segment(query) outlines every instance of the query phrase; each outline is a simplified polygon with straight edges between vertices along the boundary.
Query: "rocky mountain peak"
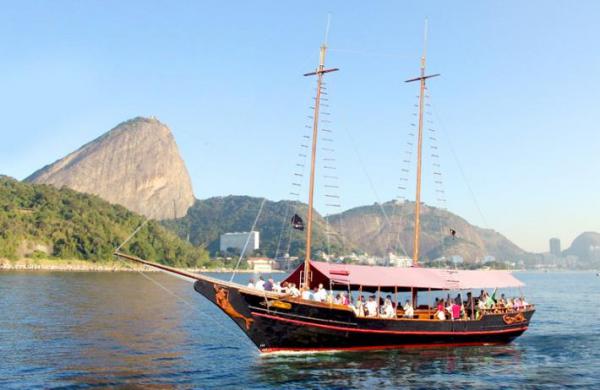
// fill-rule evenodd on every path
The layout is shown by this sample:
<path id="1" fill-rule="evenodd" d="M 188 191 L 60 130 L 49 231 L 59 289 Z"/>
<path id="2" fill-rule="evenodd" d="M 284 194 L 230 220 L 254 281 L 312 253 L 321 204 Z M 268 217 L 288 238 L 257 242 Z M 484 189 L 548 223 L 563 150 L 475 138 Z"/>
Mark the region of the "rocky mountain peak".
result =
<path id="1" fill-rule="evenodd" d="M 188 209 L 194 202 L 194 197 L 190 178 L 170 129 L 155 118 L 136 117 L 120 124 L 108 132 L 61 159 L 35 172 L 25 180 L 30 182 L 48 184 L 58 187 L 66 186 L 77 191 L 94 194 L 112 203 L 120 204 L 134 211 L 155 219 L 179 218 L 185 215 Z"/>

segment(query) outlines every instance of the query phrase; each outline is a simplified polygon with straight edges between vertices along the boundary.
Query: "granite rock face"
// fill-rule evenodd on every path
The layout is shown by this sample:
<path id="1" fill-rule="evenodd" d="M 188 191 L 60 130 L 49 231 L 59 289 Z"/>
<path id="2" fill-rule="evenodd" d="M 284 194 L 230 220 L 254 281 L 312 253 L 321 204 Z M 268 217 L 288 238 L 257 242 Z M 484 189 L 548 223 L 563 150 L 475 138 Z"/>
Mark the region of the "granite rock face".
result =
<path id="1" fill-rule="evenodd" d="M 36 183 L 48 184 L 58 187 L 64 186 L 80 192 L 95 194 L 112 203 L 118 204 L 153 219 L 169 219 L 183 217 L 195 200 L 189 175 L 170 129 L 156 119 L 138 117 L 122 123 L 103 135 L 63 158 L 35 172 L 24 181 Z"/>

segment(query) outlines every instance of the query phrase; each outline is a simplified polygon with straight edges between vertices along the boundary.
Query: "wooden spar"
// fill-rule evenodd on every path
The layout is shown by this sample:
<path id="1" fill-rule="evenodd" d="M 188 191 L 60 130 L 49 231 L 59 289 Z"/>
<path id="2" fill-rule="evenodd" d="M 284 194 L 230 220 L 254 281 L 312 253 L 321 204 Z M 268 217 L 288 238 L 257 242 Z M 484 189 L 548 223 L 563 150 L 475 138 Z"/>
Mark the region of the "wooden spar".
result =
<path id="1" fill-rule="evenodd" d="M 309 187 L 309 193 L 306 232 L 306 242 L 305 257 L 303 279 L 303 287 L 310 289 L 310 262 L 311 254 L 312 232 L 313 209 L 314 197 L 315 170 L 317 146 L 319 114 L 323 75 L 330 72 L 337 71 L 339 68 L 325 69 L 325 59 L 327 47 L 325 42 L 320 49 L 320 58 L 318 67 L 316 71 L 304 74 L 304 76 L 308 76 L 317 75 L 317 86 L 314 109 L 313 122 L 311 165 Z"/>
<path id="2" fill-rule="evenodd" d="M 419 105 L 418 120 L 418 135 L 417 158 L 416 188 L 415 209 L 415 224 L 413 250 L 413 267 L 418 265 L 420 245 L 420 214 L 421 192 L 422 160 L 423 128 L 424 97 L 426 88 L 426 79 L 433 77 L 439 76 L 439 74 L 425 76 L 426 64 L 427 36 L 427 20 L 425 20 L 424 45 L 423 54 L 421 58 L 420 73 L 420 77 L 407 80 L 405 81 L 408 82 L 420 81 Z M 415 298 L 413 297 L 413 302 Z"/>

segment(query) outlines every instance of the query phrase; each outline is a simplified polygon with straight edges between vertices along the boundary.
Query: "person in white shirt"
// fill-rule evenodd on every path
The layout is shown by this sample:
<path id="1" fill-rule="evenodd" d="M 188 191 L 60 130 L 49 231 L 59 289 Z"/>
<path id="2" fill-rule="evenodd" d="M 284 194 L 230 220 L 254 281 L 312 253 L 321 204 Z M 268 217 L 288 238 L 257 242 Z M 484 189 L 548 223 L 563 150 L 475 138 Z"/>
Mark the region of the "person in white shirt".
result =
<path id="1" fill-rule="evenodd" d="M 384 302 L 384 304 L 382 312 L 382 316 L 385 318 L 394 318 L 395 316 L 395 311 L 393 306 L 391 300 L 390 300 L 386 298 Z"/>
<path id="2" fill-rule="evenodd" d="M 414 316 L 414 309 L 412 305 L 410 304 L 409 300 L 406 300 L 406 302 L 403 308 L 404 312 L 403 317 L 408 318 L 413 318 Z"/>
<path id="3" fill-rule="evenodd" d="M 378 313 L 377 306 L 378 306 L 373 296 L 371 296 L 367 302 L 366 305 L 367 312 L 368 312 L 367 316 L 370 317 L 376 317 Z"/>
<path id="4" fill-rule="evenodd" d="M 317 293 L 315 295 L 315 300 L 317 300 L 321 302 L 325 302 L 327 299 L 327 290 L 325 290 L 323 284 L 319 284 L 318 287 Z"/>
<path id="5" fill-rule="evenodd" d="M 264 284 L 265 284 L 264 280 L 262 276 L 261 275 L 255 285 L 255 288 L 259 290 L 264 290 Z"/>
<path id="6" fill-rule="evenodd" d="M 302 299 L 308 300 L 312 300 L 313 297 L 311 296 L 313 295 L 311 291 L 305 287 L 301 289 L 301 295 Z"/>
<path id="7" fill-rule="evenodd" d="M 254 281 L 255 280 L 251 278 L 249 281 L 248 285 L 247 286 L 247 287 L 252 288 L 256 287 L 255 286 Z"/>
<path id="8" fill-rule="evenodd" d="M 289 287 L 289 292 L 292 297 L 297 298 L 295 297 L 300 297 L 301 293 L 300 292 L 294 283 L 292 283 Z"/>

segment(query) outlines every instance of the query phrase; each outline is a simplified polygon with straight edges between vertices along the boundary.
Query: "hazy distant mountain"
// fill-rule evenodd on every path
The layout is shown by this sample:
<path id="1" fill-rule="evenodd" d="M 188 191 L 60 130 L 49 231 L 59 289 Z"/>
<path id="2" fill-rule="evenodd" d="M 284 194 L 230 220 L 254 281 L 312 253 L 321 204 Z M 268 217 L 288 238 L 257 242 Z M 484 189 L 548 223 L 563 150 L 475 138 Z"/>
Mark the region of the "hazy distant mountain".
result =
<path id="1" fill-rule="evenodd" d="M 564 251 L 564 255 L 572 255 L 578 257 L 578 263 L 581 265 L 585 265 L 600 264 L 600 233 L 594 232 L 585 232 L 577 236 L 569 248 Z"/>
<path id="2" fill-rule="evenodd" d="M 170 221 L 163 221 L 164 225 L 176 231 L 181 238 L 188 238 L 190 242 L 196 245 L 204 245 L 213 253 L 218 252 L 220 235 L 227 232 L 241 232 L 250 231 L 262 202 L 262 198 L 243 196 L 227 196 L 225 197 L 215 197 L 204 200 L 197 200 L 184 218 Z M 255 230 L 260 231 L 261 252 L 270 256 L 280 256 L 289 251 L 291 255 L 304 254 L 305 238 L 305 232 L 291 229 L 291 216 L 296 213 L 306 221 L 307 205 L 299 202 L 289 201 L 283 201 L 275 202 L 266 200 Z M 313 250 L 325 249 L 329 246 L 333 251 L 337 251 L 349 243 L 343 243 L 338 233 L 331 226 L 327 235 L 327 222 L 317 213 L 314 218 L 313 237 Z"/>
<path id="3" fill-rule="evenodd" d="M 65 186 L 78 191 L 97 195 L 110 202 L 119 204 L 149 217 L 159 219 L 171 218 L 184 216 L 194 200 L 190 178 L 170 129 L 156 119 L 138 117 L 122 123 L 103 135 L 63 158 L 35 172 L 25 180 L 29 182 L 49 184 L 59 187 Z"/>
<path id="4" fill-rule="evenodd" d="M 460 256 L 467 262 L 481 260 L 487 255 L 493 256 L 498 260 L 517 260 L 526 253 L 502 235 L 492 230 L 480 228 L 470 224 L 462 218 L 445 210 L 424 205 L 421 209 L 421 257 L 425 259 L 433 259 L 443 256 Z M 371 254 L 384 255 L 389 252 L 405 253 L 412 257 L 414 230 L 414 202 L 388 202 L 381 205 L 374 205 L 355 208 L 330 217 L 332 224 L 337 227 L 342 226 L 344 236 L 355 245 Z M 454 229 L 457 233 L 453 239 L 449 229 Z"/>

